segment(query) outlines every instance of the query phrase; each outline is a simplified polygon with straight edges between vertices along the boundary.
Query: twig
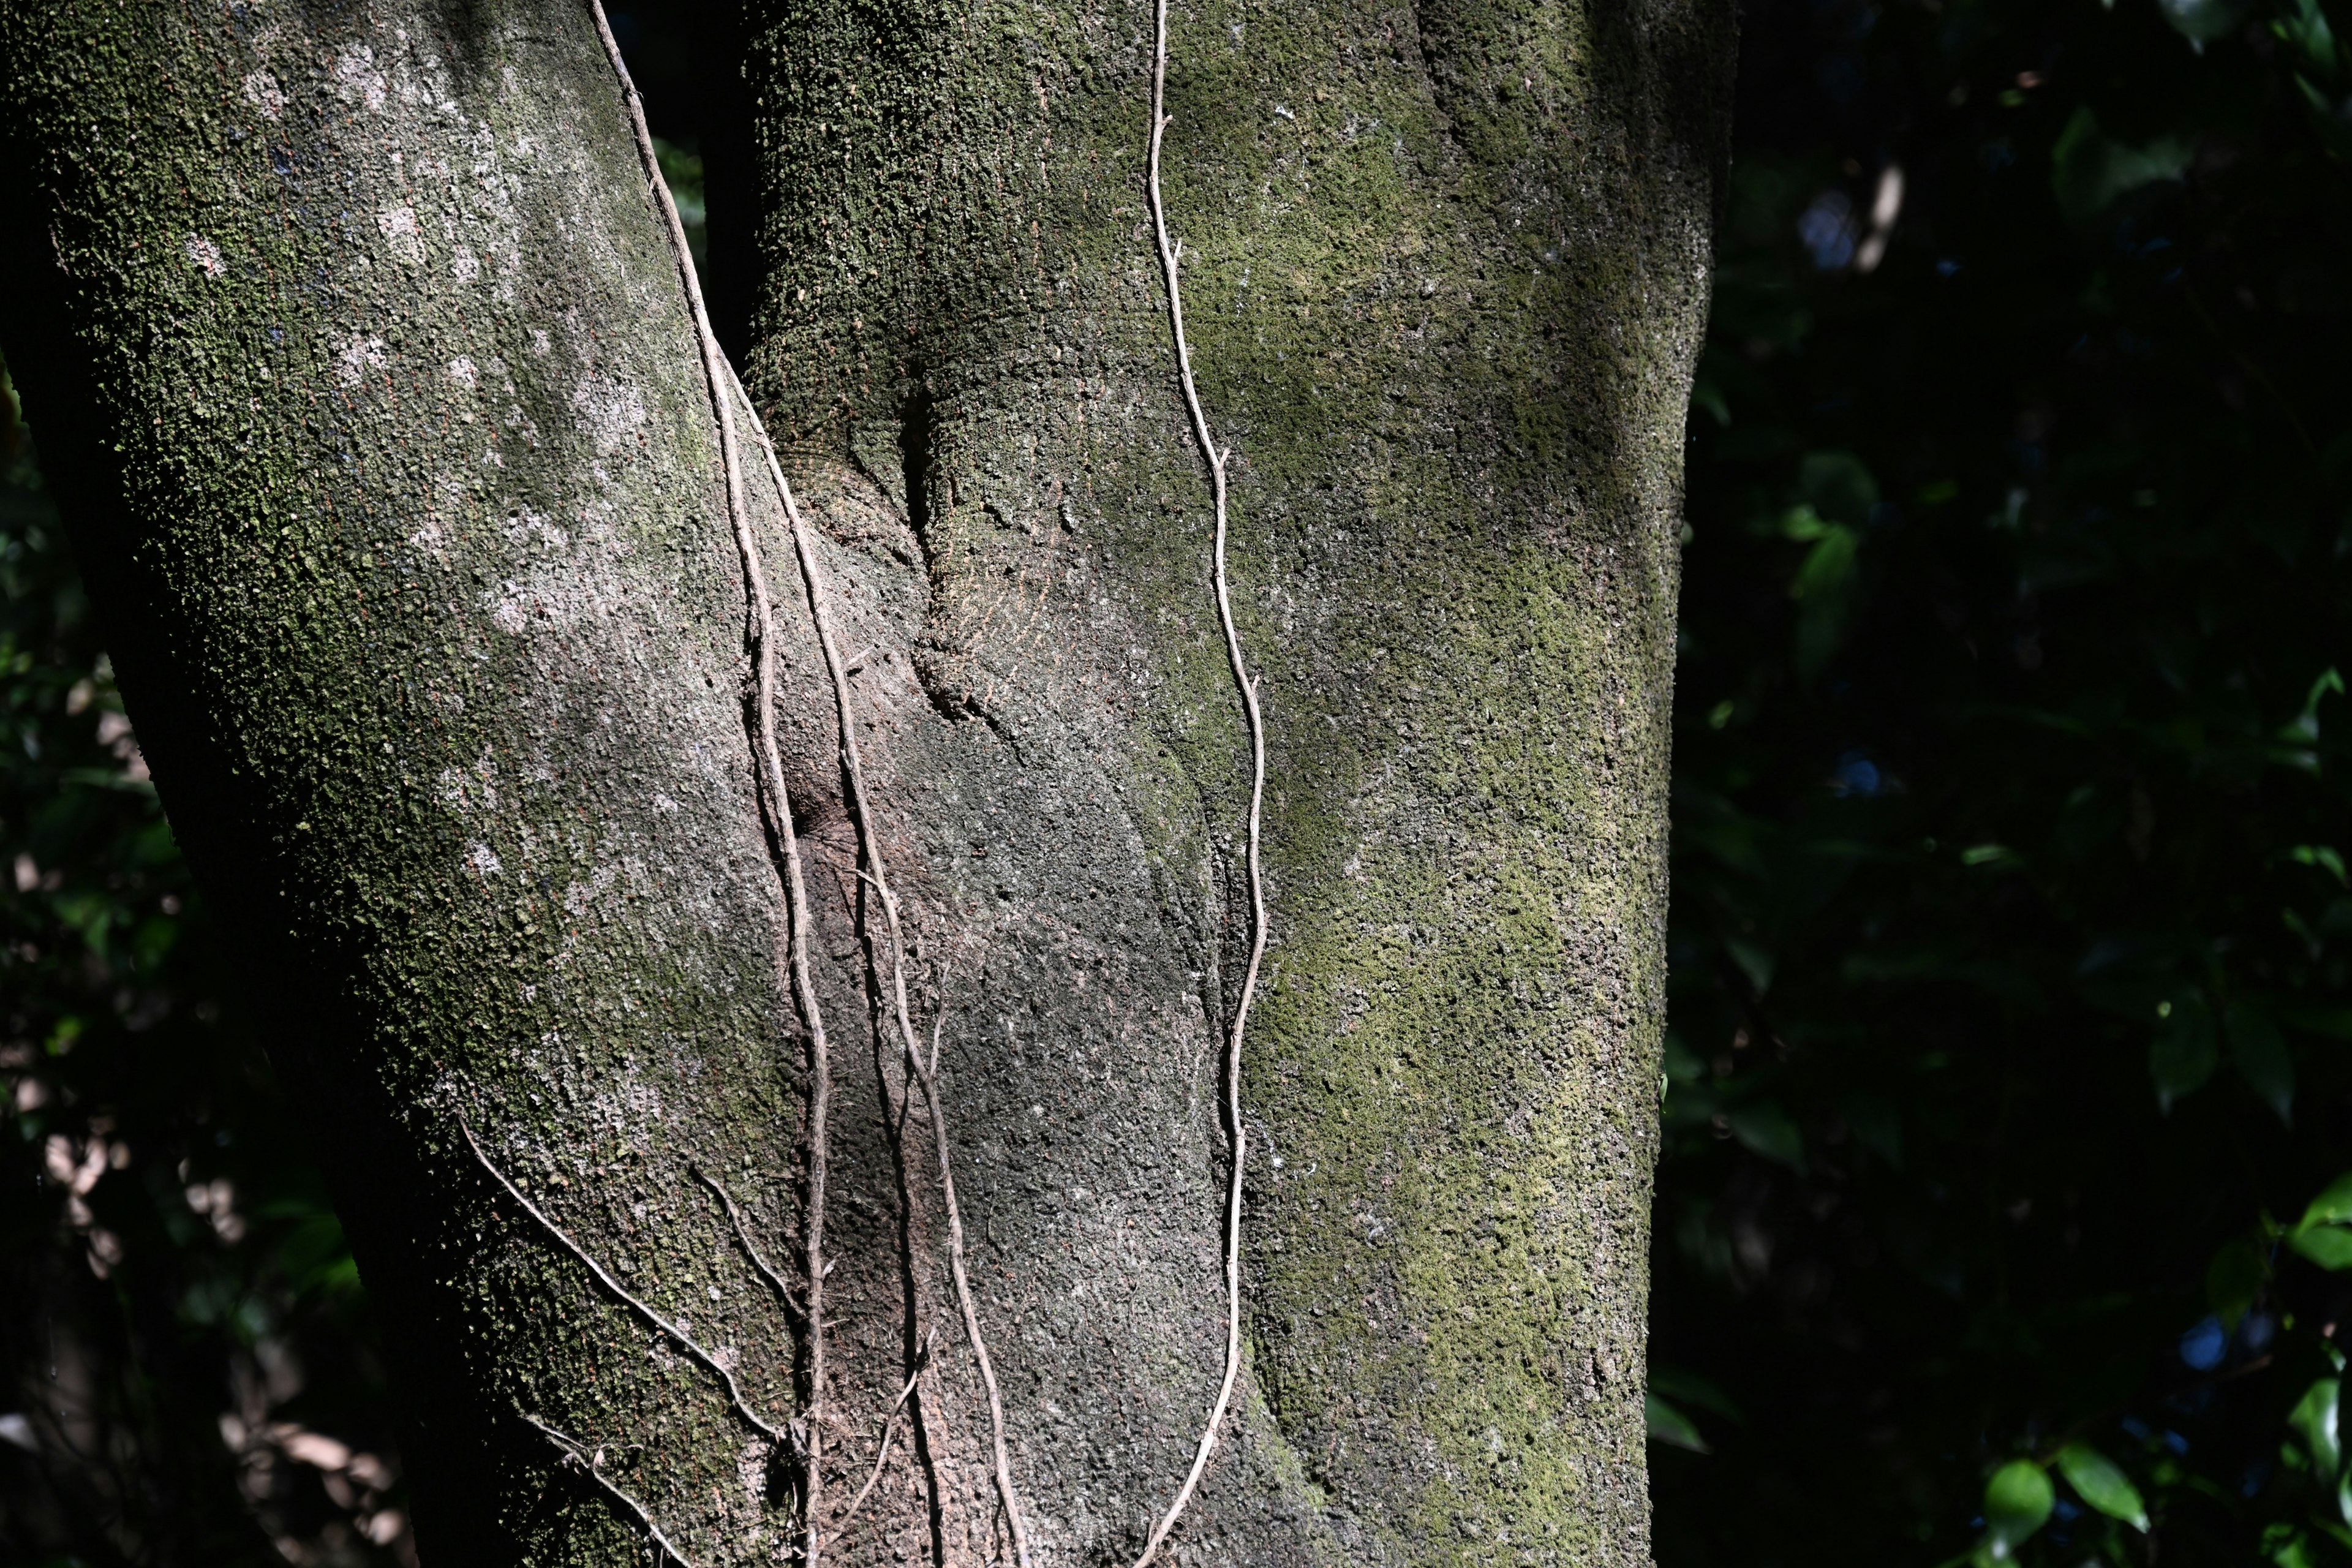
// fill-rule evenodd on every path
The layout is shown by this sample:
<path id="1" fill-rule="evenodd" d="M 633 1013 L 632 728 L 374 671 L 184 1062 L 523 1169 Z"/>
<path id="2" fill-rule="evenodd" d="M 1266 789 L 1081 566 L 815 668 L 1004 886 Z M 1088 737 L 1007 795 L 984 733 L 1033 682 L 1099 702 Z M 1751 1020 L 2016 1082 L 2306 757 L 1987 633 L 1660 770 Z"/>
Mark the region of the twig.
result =
<path id="1" fill-rule="evenodd" d="M 730 1218 L 739 1240 L 757 1270 L 770 1286 L 787 1312 L 805 1322 L 805 1314 L 793 1297 L 789 1289 L 769 1264 L 753 1241 L 737 1205 L 724 1187 L 698 1164 L 689 1168 L 720 1200 Z"/>
<path id="2" fill-rule="evenodd" d="M 524 1420 L 547 1436 L 608 1494 L 632 1512 L 663 1553 L 684 1568 L 693 1568 L 693 1564 L 666 1536 L 645 1506 L 599 1471 L 593 1457 L 581 1444 L 528 1413 L 520 1413 Z"/>
<path id="3" fill-rule="evenodd" d="M 666 1318 L 659 1311 L 629 1291 L 509 1180 L 482 1150 L 466 1118 L 458 1116 L 457 1125 L 479 1162 L 499 1184 L 614 1295 L 647 1321 L 679 1344 L 694 1359 L 721 1378 L 736 1413 L 763 1436 L 779 1444 L 790 1446 L 792 1438 L 761 1416 L 748 1405 L 731 1371 L 712 1353 L 694 1340 L 683 1326 Z"/>
<path id="4" fill-rule="evenodd" d="M 873 880 L 884 906 L 893 948 L 896 1007 L 908 1062 L 923 1091 L 934 1131 L 941 1186 L 948 1220 L 950 1268 L 964 1324 L 988 1396 L 992 1421 L 995 1482 L 1007 1519 L 1019 1568 L 1030 1568 L 1026 1532 L 1011 1479 L 1003 1398 L 976 1310 L 976 1300 L 967 1275 L 963 1230 L 951 1170 L 949 1138 L 935 1074 L 939 1034 L 935 1027 L 931 1058 L 928 1064 L 922 1058 L 908 1019 L 905 981 L 905 954 L 895 896 L 879 880 Z"/>
<path id="5" fill-rule="evenodd" d="M 1231 452 L 1216 447 L 1194 382 L 1185 334 L 1178 266 L 1180 248 L 1170 241 L 1160 183 L 1161 144 L 1169 121 L 1164 110 L 1168 47 L 1168 0 L 1156 0 L 1154 70 L 1148 153 L 1148 194 L 1168 300 L 1169 319 L 1180 382 L 1194 438 L 1208 468 L 1214 508 L 1213 594 L 1234 679 L 1250 729 L 1252 777 L 1248 815 L 1247 872 L 1252 905 L 1251 952 L 1226 1045 L 1224 1110 L 1231 1144 L 1226 1244 L 1227 1341 L 1223 1376 L 1189 1474 L 1171 1506 L 1151 1533 L 1134 1568 L 1150 1564 L 1189 1502 L 1203 1474 L 1237 1381 L 1241 1357 L 1240 1205 L 1247 1142 L 1240 1110 L 1240 1067 L 1244 1031 L 1268 935 L 1261 857 L 1261 815 L 1266 764 L 1265 737 L 1255 685 L 1249 674 L 1232 611 L 1226 573 L 1228 494 L 1226 467 Z"/>
<path id="6" fill-rule="evenodd" d="M 829 1048 L 809 971 L 810 923 L 804 879 L 775 735 L 775 685 L 772 617 L 761 557 L 745 503 L 734 424 L 728 411 L 726 388 L 732 374 L 712 330 L 682 223 L 661 173 L 643 108 L 600 0 L 588 0 L 592 15 L 626 104 L 650 194 L 667 224 L 674 259 L 689 304 L 720 446 L 729 511 L 755 612 L 758 745 L 772 822 L 782 855 L 787 895 L 789 964 L 796 1001 L 809 1031 L 810 1078 L 807 1116 L 807 1213 L 803 1227 L 807 1369 L 803 1551 L 805 1568 L 820 1566 L 821 1421 L 826 1378 L 824 1304 L 824 1250 L 830 1105 Z"/>
<path id="7" fill-rule="evenodd" d="M 879 1481 L 887 1459 L 898 1418 L 914 1391 L 929 1357 L 930 1342 L 928 1338 L 917 1359 L 915 1368 L 886 1418 L 877 1459 L 869 1478 L 834 1525 L 836 1533 L 845 1529 Z"/>
<path id="8" fill-rule="evenodd" d="M 960 1208 L 953 1184 L 945 1126 L 933 1078 L 921 1061 L 910 1020 L 904 977 L 904 955 L 895 897 L 887 885 L 886 865 L 873 818 L 856 731 L 856 713 L 845 666 L 833 635 L 829 601 L 821 568 L 775 448 L 738 378 L 734 392 L 751 416 L 754 441 L 762 450 L 787 517 L 814 627 L 835 690 L 848 799 L 866 867 L 857 874 L 877 889 L 889 922 L 895 957 L 893 1011 L 909 1060 L 921 1082 L 937 1137 L 943 1199 L 949 1222 L 950 1263 L 966 1331 L 988 1392 L 992 1419 L 995 1487 L 1005 1513 L 1018 1568 L 1030 1568 L 1026 1531 L 1011 1476 L 1002 1396 L 965 1272 Z"/>

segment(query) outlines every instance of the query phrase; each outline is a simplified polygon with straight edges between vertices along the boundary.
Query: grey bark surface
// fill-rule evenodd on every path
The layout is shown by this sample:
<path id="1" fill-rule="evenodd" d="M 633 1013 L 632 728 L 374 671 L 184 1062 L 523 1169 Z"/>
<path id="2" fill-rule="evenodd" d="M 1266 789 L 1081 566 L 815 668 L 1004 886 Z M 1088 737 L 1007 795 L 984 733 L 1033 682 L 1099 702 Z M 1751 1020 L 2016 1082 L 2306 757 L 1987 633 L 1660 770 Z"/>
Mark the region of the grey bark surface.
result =
<path id="1" fill-rule="evenodd" d="M 793 1470 L 680 1340 L 718 1356 L 765 1425 L 822 1424 L 830 1509 L 857 1494 L 900 1390 L 915 1384 L 882 1480 L 825 1547 L 835 1563 L 1006 1562 L 982 1394 L 950 1283 L 929 1121 L 883 1007 L 889 960 L 845 810 L 833 698 L 772 485 L 746 471 L 778 631 L 780 741 L 813 887 L 817 991 L 835 1040 L 827 1398 L 802 1407 L 803 1326 L 751 1259 L 709 1176 L 771 1263 L 798 1256 L 807 1037 L 785 977 L 784 905 L 756 793 L 746 598 L 686 304 L 584 3 L 73 4 L 0 5 L 0 117 L 16 205 L 5 346 L 59 475 L 130 706 L 176 833 L 250 946 L 407 1392 L 418 1540 L 428 1564 L 624 1563 L 659 1531 L 696 1565 L 788 1561 L 797 1543 Z M 1214 2 L 1173 10 L 1166 184 L 1202 396 L 1234 456 L 1233 593 L 1268 721 L 1269 965 L 1244 1048 L 1245 1373 L 1214 1462 L 1168 1550 L 1180 1563 L 1646 1563 L 1641 1377 L 1664 955 L 1664 797 L 1684 396 L 1702 313 L 1730 37 L 1727 5 L 1450 2 L 1412 9 Z M 766 290 L 747 374 L 817 540 L 925 1026 L 940 1023 L 939 1081 L 982 1321 L 1004 1392 L 1013 1473 L 1040 1564 L 1127 1562 L 1185 1473 L 1223 1357 L 1222 1037 L 1249 939 L 1241 853 L 1248 749 L 1208 583 L 1208 484 L 1180 398 L 1140 180 L 1150 89 L 1150 5 L 780 0 L 755 8 Z M 672 1327 L 665 1332 L 583 1268 L 566 1238 Z"/>

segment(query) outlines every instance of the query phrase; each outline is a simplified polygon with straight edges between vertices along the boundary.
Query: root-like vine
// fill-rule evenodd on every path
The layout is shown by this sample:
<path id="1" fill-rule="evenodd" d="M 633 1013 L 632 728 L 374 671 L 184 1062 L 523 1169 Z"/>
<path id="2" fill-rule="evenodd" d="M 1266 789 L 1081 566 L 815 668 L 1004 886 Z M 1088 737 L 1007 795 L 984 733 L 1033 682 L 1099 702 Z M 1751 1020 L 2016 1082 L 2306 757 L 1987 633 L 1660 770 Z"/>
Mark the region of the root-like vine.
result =
<path id="1" fill-rule="evenodd" d="M 668 1539 L 646 1506 L 602 1473 L 598 1461 L 602 1454 L 588 1450 L 583 1445 L 528 1413 L 521 1413 L 522 1419 L 537 1429 L 596 1483 L 600 1489 L 631 1512 L 667 1560 L 684 1568 L 695 1568 L 691 1562 Z"/>
<path id="2" fill-rule="evenodd" d="M 798 1447 L 793 1436 L 763 1418 L 747 1401 L 733 1373 L 719 1356 L 694 1340 L 685 1326 L 667 1318 L 630 1291 L 533 1202 L 491 1161 L 475 1136 L 469 1123 L 461 1115 L 457 1126 L 479 1163 L 503 1190 L 620 1301 L 685 1350 L 690 1358 L 719 1378 L 734 1412 L 762 1436 L 782 1448 Z"/>
<path id="3" fill-rule="evenodd" d="M 1134 1568 L 1148 1568 L 1192 1497 L 1205 1471 L 1237 1383 L 1241 1362 L 1240 1210 L 1247 1142 L 1239 1105 L 1241 1055 L 1247 1021 L 1268 936 L 1261 852 L 1261 821 L 1266 760 L 1263 716 L 1232 613 L 1226 569 L 1229 449 L 1218 449 L 1195 385 L 1184 327 L 1179 266 L 1181 247 L 1170 239 L 1160 180 L 1161 147 L 1169 120 L 1164 108 L 1168 52 L 1168 0 L 1155 0 L 1155 43 L 1147 166 L 1148 196 L 1167 298 L 1169 321 L 1179 380 L 1192 434 L 1209 473 L 1214 513 L 1213 592 L 1232 673 L 1246 717 L 1251 746 L 1252 773 L 1247 820 L 1247 878 L 1251 900 L 1251 942 L 1248 961 L 1228 1035 L 1224 1064 L 1223 1110 L 1230 1148 L 1224 1268 L 1227 1296 L 1225 1362 L 1218 1394 L 1200 1438 L 1193 1463 L 1173 1502 L 1150 1536 Z"/>
<path id="4" fill-rule="evenodd" d="M 930 1344 L 928 1337 L 916 1360 L 916 1364 L 888 1413 L 880 1436 L 876 1461 L 866 1481 L 846 1507 L 834 1527 L 837 1532 L 845 1529 L 877 1485 L 887 1465 L 898 1420 L 913 1394 L 929 1360 Z"/>
<path id="5" fill-rule="evenodd" d="M 886 885 L 874 884 L 885 909 L 893 948 L 896 1009 L 908 1067 L 921 1087 L 934 1131 L 940 1181 L 948 1216 L 950 1269 L 964 1322 L 983 1381 L 992 1416 L 996 1485 L 1004 1508 L 1019 1568 L 1030 1568 L 1026 1532 L 1011 1481 L 1002 1394 L 978 1320 L 976 1299 L 968 1278 L 963 1231 L 953 1181 L 948 1133 L 936 1074 L 939 1041 L 936 1025 L 929 1061 L 920 1055 L 908 1016 L 903 940 L 895 898 Z"/>
<path id="6" fill-rule="evenodd" d="M 728 508 L 753 611 L 757 746 L 771 826 L 783 860 L 791 981 L 809 1037 L 809 1080 L 806 1119 L 806 1211 L 803 1221 L 805 1358 L 803 1563 L 805 1568 L 821 1568 L 823 1409 L 826 1384 L 824 1248 L 831 1090 L 829 1048 L 809 969 L 810 910 L 799 847 L 776 740 L 773 623 L 761 559 L 745 501 L 734 424 L 727 404 L 732 374 L 712 330 L 682 223 L 663 176 L 640 100 L 600 1 L 587 0 L 594 25 L 623 93 L 651 198 L 665 221 L 677 269 L 688 301 L 721 451 Z"/>
<path id="7" fill-rule="evenodd" d="M 1011 1474 L 1003 1403 L 964 1265 L 963 1234 L 941 1104 L 932 1070 L 921 1058 L 909 1015 L 900 922 L 867 791 L 846 664 L 833 636 L 829 599 L 820 564 L 773 444 L 751 412 L 753 437 L 764 454 L 789 524 L 814 624 L 835 692 L 841 739 L 840 755 L 864 866 L 859 874 L 873 889 L 885 910 L 894 953 L 889 1005 L 910 1070 L 921 1084 L 935 1131 L 942 1196 L 948 1220 L 950 1268 L 967 1334 L 987 1393 L 992 1422 L 993 1479 L 1018 1568 L 1031 1568 L 1026 1527 Z M 738 380 L 735 392 L 749 412 L 752 405 Z"/>
<path id="8" fill-rule="evenodd" d="M 699 1165 L 691 1166 L 691 1173 L 708 1185 L 719 1199 L 737 1237 L 757 1271 L 770 1287 L 787 1312 L 805 1324 L 805 1314 L 783 1281 L 758 1247 L 738 1206 L 726 1188 Z"/>

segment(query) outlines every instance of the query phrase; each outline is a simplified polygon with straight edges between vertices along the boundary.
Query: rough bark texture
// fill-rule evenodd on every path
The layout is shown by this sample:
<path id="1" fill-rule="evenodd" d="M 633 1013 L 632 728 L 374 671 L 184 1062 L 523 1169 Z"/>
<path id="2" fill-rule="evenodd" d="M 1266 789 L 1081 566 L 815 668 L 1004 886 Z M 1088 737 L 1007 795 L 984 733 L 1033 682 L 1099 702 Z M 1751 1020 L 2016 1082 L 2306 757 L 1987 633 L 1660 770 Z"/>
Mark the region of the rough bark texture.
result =
<path id="1" fill-rule="evenodd" d="M 577 1436 L 696 1564 L 782 1561 L 793 1538 L 792 1468 L 730 1410 L 717 1380 L 621 1303 L 483 1173 L 458 1121 L 584 1250 L 725 1356 L 768 1420 L 796 1414 L 797 1323 L 752 1270 L 696 1166 L 724 1182 L 780 1264 L 800 1221 L 804 1032 L 782 986 L 782 906 L 747 742 L 747 610 L 684 303 L 584 3 L 18 0 L 0 25 L 7 160 L 40 216 L 11 236 L 8 349 L 61 478 L 157 784 L 199 874 L 247 930 L 412 1399 L 417 1530 L 428 1563 L 625 1562 L 645 1528 L 520 1417 Z M 1455 0 L 1412 9 L 1213 0 L 1176 10 L 1167 183 L 1203 398 L 1235 455 L 1235 602 L 1269 714 L 1272 968 L 1246 1051 L 1245 1395 L 1172 1552 L 1199 1563 L 1646 1563 L 1641 1376 L 1663 962 L 1664 794 L 1684 393 L 1702 311 L 1730 29 L 1720 0 L 1594 5 Z M 1221 1364 L 1219 1035 L 1247 927 L 1238 868 L 1247 749 L 1208 590 L 1206 483 L 1180 407 L 1140 185 L 1152 24 L 1149 5 L 778 0 L 756 15 L 768 272 L 751 376 L 822 541 L 925 1018 L 942 1016 L 941 1082 L 981 1298 L 1040 1565 L 1120 1561 L 1181 1479 Z M 863 1481 L 885 1412 L 929 1341 L 912 1431 L 834 1561 L 1001 1560 L 982 1402 L 948 1288 L 929 1131 L 874 1016 L 829 693 L 771 491 L 753 483 L 779 626 L 788 770 L 816 885 L 821 990 L 835 1040 L 829 1506 Z"/>

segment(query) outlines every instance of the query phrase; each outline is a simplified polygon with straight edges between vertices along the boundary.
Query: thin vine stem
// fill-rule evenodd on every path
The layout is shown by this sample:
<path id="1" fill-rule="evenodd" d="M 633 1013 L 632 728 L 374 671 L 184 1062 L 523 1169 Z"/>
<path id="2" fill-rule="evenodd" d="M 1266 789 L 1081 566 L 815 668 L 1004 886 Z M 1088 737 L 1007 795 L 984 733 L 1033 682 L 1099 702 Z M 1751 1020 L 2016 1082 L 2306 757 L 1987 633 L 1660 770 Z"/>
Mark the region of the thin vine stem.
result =
<path id="1" fill-rule="evenodd" d="M 758 1247 L 737 1205 L 727 1189 L 698 1164 L 689 1168 L 719 1199 L 740 1242 L 756 1269 L 770 1287 L 788 1314 L 805 1322 L 805 1316 L 786 1285 Z"/>
<path id="2" fill-rule="evenodd" d="M 845 1510 L 835 1528 L 836 1533 L 845 1529 L 879 1482 L 889 1456 L 891 1444 L 898 1417 L 912 1395 L 929 1360 L 930 1346 L 928 1340 L 917 1356 L 915 1367 L 889 1411 L 882 1430 L 877 1459 L 866 1481 Z"/>
<path id="3" fill-rule="evenodd" d="M 690 1560 L 669 1540 L 643 1504 L 601 1472 L 593 1455 L 583 1445 L 525 1411 L 520 1418 L 536 1428 L 592 1478 L 605 1493 L 630 1510 L 664 1554 L 681 1568 L 695 1568 Z"/>
<path id="4" fill-rule="evenodd" d="M 920 1059 L 909 1014 L 900 922 L 872 811 L 856 732 L 856 709 L 845 664 L 833 634 L 829 595 L 813 544 L 772 443 L 738 378 L 734 393 L 751 416 L 754 442 L 761 448 L 787 517 L 813 619 L 834 689 L 841 737 L 841 759 L 864 866 L 858 875 L 875 889 L 885 909 L 895 954 L 890 1004 L 908 1062 L 922 1088 L 935 1130 L 942 1194 L 949 1225 L 950 1265 L 964 1325 L 989 1397 L 994 1482 L 1019 1568 L 1031 1568 L 1026 1526 L 1011 1474 L 1003 1402 L 966 1273 L 960 1205 L 954 1186 L 943 1113 L 933 1076 Z"/>
<path id="5" fill-rule="evenodd" d="M 1133 1568 L 1148 1568 L 1193 1496 L 1206 1468 L 1237 1384 L 1241 1362 L 1240 1209 L 1247 1146 L 1240 1103 L 1241 1052 L 1267 939 L 1261 847 L 1261 816 L 1266 765 L 1265 731 L 1255 683 L 1251 678 L 1231 606 L 1226 563 L 1228 522 L 1227 449 L 1217 447 L 1196 387 L 1186 339 L 1179 268 L 1181 247 L 1170 239 L 1160 178 L 1162 141 L 1170 121 L 1164 109 L 1168 53 L 1168 0 L 1156 0 L 1154 58 L 1147 168 L 1148 195 L 1168 305 L 1169 322 L 1179 380 L 1195 442 L 1208 470 L 1214 510 L 1213 592 L 1233 675 L 1250 733 L 1252 773 L 1247 821 L 1247 875 L 1251 901 L 1251 943 L 1248 962 L 1229 1032 L 1224 1065 L 1223 1108 L 1231 1150 L 1226 1223 L 1226 1349 L 1223 1378 L 1189 1472 L 1172 1504 L 1153 1530 Z"/>
<path id="6" fill-rule="evenodd" d="M 950 1269 L 963 1321 L 988 1396 L 992 1420 L 996 1485 L 1006 1513 L 1019 1568 L 1029 1568 L 1030 1560 L 1025 1531 L 1011 1479 L 1002 1393 L 979 1321 L 975 1295 L 968 1278 L 964 1236 L 953 1180 L 949 1139 L 941 1098 L 937 1084 L 938 1029 L 935 1026 L 929 1061 L 924 1060 L 908 1020 L 902 933 L 894 894 L 878 881 L 874 884 L 885 909 L 893 949 L 896 1005 L 908 1064 L 922 1089 L 934 1133 L 940 1181 L 948 1219 Z"/>
<path id="7" fill-rule="evenodd" d="M 757 744 L 772 826 L 783 858 L 788 921 L 788 963 L 795 998 L 809 1033 L 809 1080 L 806 1119 L 807 1198 L 803 1231 L 807 1368 L 803 1488 L 803 1568 L 820 1568 L 823 1417 L 826 1384 L 824 1249 L 831 1091 L 829 1047 L 809 968 L 810 909 L 800 852 L 776 739 L 774 628 L 761 559 L 746 505 L 734 423 L 729 412 L 727 389 L 733 374 L 715 337 L 680 217 L 661 173 L 641 101 L 600 0 L 587 3 L 626 106 L 650 195 L 666 224 L 675 263 L 689 305 L 720 448 L 730 516 L 754 614 Z"/>
<path id="8" fill-rule="evenodd" d="M 466 1118 L 457 1118 L 458 1127 L 477 1159 L 500 1187 L 619 1300 L 679 1345 L 694 1360 L 721 1379 L 732 1407 L 745 1422 L 772 1442 L 788 1447 L 793 1446 L 793 1437 L 761 1416 L 748 1403 L 733 1373 L 719 1357 L 694 1340 L 684 1324 L 670 1320 L 622 1285 L 611 1273 L 547 1215 L 501 1171 L 482 1148 Z"/>

